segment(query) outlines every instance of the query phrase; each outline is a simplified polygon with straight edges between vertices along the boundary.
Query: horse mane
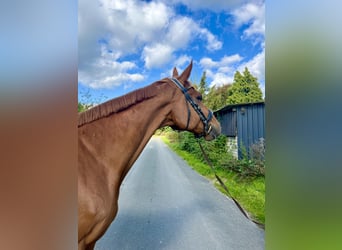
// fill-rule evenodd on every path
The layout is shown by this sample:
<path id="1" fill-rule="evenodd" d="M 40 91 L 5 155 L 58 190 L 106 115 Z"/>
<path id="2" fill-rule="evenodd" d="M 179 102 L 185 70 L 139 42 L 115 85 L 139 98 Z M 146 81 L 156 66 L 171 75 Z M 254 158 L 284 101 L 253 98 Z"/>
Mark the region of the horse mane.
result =
<path id="1" fill-rule="evenodd" d="M 114 113 L 118 113 L 129 108 L 130 107 L 150 98 L 156 96 L 159 91 L 158 85 L 166 82 L 161 80 L 154 83 L 148 86 L 138 89 L 120 97 L 115 98 L 98 105 L 90 109 L 85 111 L 78 114 L 78 127 L 83 125 L 110 115 Z"/>

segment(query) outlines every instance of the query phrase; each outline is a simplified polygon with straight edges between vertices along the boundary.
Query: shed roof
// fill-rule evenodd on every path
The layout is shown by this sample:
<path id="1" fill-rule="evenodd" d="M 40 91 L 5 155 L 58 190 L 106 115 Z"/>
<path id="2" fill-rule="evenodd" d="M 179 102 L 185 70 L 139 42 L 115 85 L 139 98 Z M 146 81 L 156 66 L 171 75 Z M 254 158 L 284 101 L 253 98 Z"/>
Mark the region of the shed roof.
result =
<path id="1" fill-rule="evenodd" d="M 244 106 L 250 106 L 260 104 L 265 104 L 264 100 L 259 102 L 247 103 L 233 104 L 227 105 L 223 107 L 222 108 L 215 111 L 213 112 L 216 113 L 232 109 L 233 108 Z"/>

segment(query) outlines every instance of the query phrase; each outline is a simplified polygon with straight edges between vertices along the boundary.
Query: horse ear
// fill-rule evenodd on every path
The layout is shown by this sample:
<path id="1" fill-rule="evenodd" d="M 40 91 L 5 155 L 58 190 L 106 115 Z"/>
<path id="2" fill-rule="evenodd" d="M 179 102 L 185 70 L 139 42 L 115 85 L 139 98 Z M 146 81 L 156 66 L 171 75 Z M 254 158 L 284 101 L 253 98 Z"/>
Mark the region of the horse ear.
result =
<path id="1" fill-rule="evenodd" d="M 174 67 L 173 72 L 173 77 L 175 78 L 179 76 L 178 72 L 176 68 L 177 67 Z"/>
<path id="2" fill-rule="evenodd" d="M 192 59 L 189 65 L 182 73 L 179 78 L 179 80 L 183 82 L 184 84 L 185 82 L 186 81 L 187 81 L 191 73 L 192 67 Z"/>

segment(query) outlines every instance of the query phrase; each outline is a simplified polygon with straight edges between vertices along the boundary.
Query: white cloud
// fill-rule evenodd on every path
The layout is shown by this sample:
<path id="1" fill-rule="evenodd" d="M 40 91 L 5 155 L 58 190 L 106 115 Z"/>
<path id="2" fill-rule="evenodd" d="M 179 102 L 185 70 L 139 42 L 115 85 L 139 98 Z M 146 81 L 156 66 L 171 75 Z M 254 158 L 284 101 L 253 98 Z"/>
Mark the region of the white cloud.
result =
<path id="1" fill-rule="evenodd" d="M 79 71 L 79 81 L 82 83 L 87 83 L 86 85 L 92 88 L 97 89 L 102 88 L 107 88 L 109 89 L 115 86 L 119 86 L 123 84 L 123 83 L 130 82 L 142 81 L 144 78 L 144 76 L 140 74 L 131 74 L 120 72 L 113 75 L 112 76 L 98 73 L 93 74 L 89 74 L 89 72 Z"/>
<path id="2" fill-rule="evenodd" d="M 79 57 L 78 61 L 79 63 L 79 67 L 83 67 L 91 61 L 95 60 L 97 58 L 100 51 L 100 46 L 96 46 L 99 39 L 103 37 L 103 34 L 106 34 L 105 28 L 105 22 L 103 8 L 99 7 L 97 1 L 84 0 L 79 2 L 78 21 L 78 49 Z"/>
<path id="3" fill-rule="evenodd" d="M 265 95 L 265 48 L 263 48 L 263 50 L 247 62 L 240 65 L 237 70 L 241 72 L 243 72 L 246 66 L 252 75 L 258 78 L 258 82 L 260 83 L 260 87 Z"/>
<path id="4" fill-rule="evenodd" d="M 170 24 L 170 26 L 166 35 L 165 43 L 167 43 L 174 48 L 178 48 L 177 49 L 186 47 L 186 46 L 194 36 L 194 31 L 198 30 L 198 27 L 196 23 L 191 19 L 187 17 L 177 17 L 177 18 L 173 20 Z"/>
<path id="5" fill-rule="evenodd" d="M 264 95 L 265 95 L 265 44 L 264 40 L 265 32 L 265 2 L 262 0 L 260 1 L 255 1 L 247 3 L 236 9 L 232 13 L 234 20 L 234 25 L 237 29 L 244 26 L 248 27 L 243 30 L 242 39 L 248 39 L 253 41 L 253 44 L 259 44 L 263 50 L 257 54 L 250 60 L 239 65 L 236 70 L 243 72 L 246 66 L 252 75 L 257 77 Z"/>
<path id="6" fill-rule="evenodd" d="M 155 1 L 148 2 L 136 0 L 101 0 L 97 1 L 89 0 L 82 0 L 79 4 L 79 68 L 80 82 L 92 87 L 105 87 L 118 86 L 125 81 L 138 81 L 144 79 L 144 75 L 136 74 L 131 71 L 138 66 L 132 67 L 125 67 L 125 56 L 129 56 L 134 55 L 144 62 L 147 69 L 151 69 L 156 67 L 160 67 L 175 59 L 177 50 L 185 50 L 194 39 L 204 40 L 206 43 L 206 48 L 211 51 L 220 49 L 222 46 L 222 42 L 218 41 L 217 37 L 208 30 L 202 27 L 192 19 L 184 16 L 176 15 L 169 2 Z"/>
<path id="7" fill-rule="evenodd" d="M 106 0 L 95 1 L 91 0 L 81 0 L 79 6 L 79 81 L 88 86 L 95 88 L 108 88 L 118 86 L 128 81 L 142 81 L 145 76 L 131 72 L 136 66 L 120 60 L 123 56 L 139 52 L 147 42 L 153 41 L 163 33 L 168 25 L 169 20 L 174 14 L 172 9 L 166 5 L 160 2 L 145 2 L 133 0 L 118 0 L 114 1 Z M 151 51 L 150 60 L 155 60 Z"/>
<path id="8" fill-rule="evenodd" d="M 165 42 L 170 44 L 173 47 L 178 49 L 183 48 L 190 43 L 192 39 L 201 38 L 207 41 L 206 47 L 209 51 L 218 50 L 222 48 L 222 42 L 218 41 L 216 36 L 212 34 L 209 30 L 205 28 L 201 28 L 194 20 L 188 17 L 176 17 L 171 23 L 168 32 L 166 36 Z"/>
<path id="9" fill-rule="evenodd" d="M 206 29 L 201 27 L 191 19 L 187 17 L 179 17 L 177 16 L 170 21 L 169 27 L 166 31 L 165 39 L 161 40 L 159 43 L 151 44 L 146 45 L 143 51 L 143 58 L 145 62 L 145 66 L 149 69 L 162 66 L 174 59 L 174 52 L 181 49 L 185 49 L 193 39 L 200 38 L 204 38 L 207 42 L 206 48 L 211 51 L 220 49 L 222 47 L 222 43 L 209 31 Z"/>
<path id="10" fill-rule="evenodd" d="M 207 72 L 207 77 L 212 80 L 210 84 L 210 86 L 214 86 L 215 85 L 220 86 L 224 84 L 232 83 L 233 81 L 233 76 L 235 72 L 235 70 L 237 66 L 243 59 L 239 54 L 234 54 L 234 55 L 222 57 L 219 61 L 214 61 L 210 58 L 203 58 L 200 60 L 200 64 L 203 69 Z"/>
<path id="11" fill-rule="evenodd" d="M 220 66 L 225 65 L 233 64 L 239 62 L 243 59 L 239 54 L 235 54 L 231 56 L 225 56 L 221 59 L 220 64 Z"/>
<path id="12" fill-rule="evenodd" d="M 229 84 L 233 82 L 233 78 L 231 75 L 223 73 L 218 71 L 214 73 L 213 71 L 209 70 L 207 70 L 206 73 L 207 73 L 207 77 L 212 79 L 210 86 L 221 86 L 225 84 Z"/>
<path id="13" fill-rule="evenodd" d="M 229 83 L 233 82 L 235 72 L 238 71 L 243 72 L 246 66 L 252 75 L 258 78 L 258 82 L 262 85 L 260 86 L 264 94 L 265 86 L 265 50 L 263 47 L 263 50 L 248 61 L 244 62 L 242 57 L 238 54 L 227 56 L 222 57 L 219 61 L 215 61 L 210 58 L 203 58 L 199 61 L 201 66 L 207 73 L 208 79 L 211 79 L 210 86 L 218 86 Z"/>
<path id="14" fill-rule="evenodd" d="M 82 0 L 79 4 L 79 45 L 83 52 L 87 49 L 93 49 L 96 45 L 97 41 L 102 38 L 107 40 L 111 49 L 115 49 L 120 51 L 124 54 L 134 52 L 146 42 L 150 41 L 162 34 L 169 23 L 170 18 L 174 15 L 173 9 L 163 3 L 154 1 L 149 3 L 135 0 L 115 0 L 117 1 L 105 0 L 96 1 L 90 0 Z"/>
<path id="15" fill-rule="evenodd" d="M 205 36 L 207 40 L 207 44 L 206 48 L 210 51 L 218 50 L 222 48 L 222 42 L 218 41 L 216 37 L 210 32 L 206 29 L 200 29 L 200 34 L 201 34 Z"/>
<path id="16" fill-rule="evenodd" d="M 172 57 L 173 48 L 165 44 L 156 44 L 149 46 L 145 46 L 144 50 L 143 51 L 143 57 L 145 61 L 145 66 L 149 69 L 154 67 L 158 67 L 163 65 L 170 61 Z"/>
<path id="17" fill-rule="evenodd" d="M 200 65 L 205 69 L 218 68 L 218 69 L 227 67 L 228 66 L 232 64 L 240 62 L 243 58 L 238 54 L 236 54 L 229 56 L 225 56 L 219 61 L 214 61 L 210 58 L 206 57 L 201 59 L 200 61 Z"/>
<path id="18" fill-rule="evenodd" d="M 210 69 L 211 68 L 216 67 L 216 66 L 218 63 L 214 61 L 210 58 L 206 57 L 207 58 L 202 58 L 200 61 L 200 66 L 201 64 L 202 68 L 206 69 Z"/>
<path id="19" fill-rule="evenodd" d="M 180 57 L 175 60 L 174 64 L 176 64 L 173 66 L 178 67 L 183 67 L 185 64 L 190 62 L 192 58 L 190 56 L 186 55 L 181 55 Z"/>
<path id="20" fill-rule="evenodd" d="M 119 86 L 125 82 L 134 82 L 141 81 L 145 78 L 143 75 L 135 73 L 129 73 L 137 68 L 136 64 L 130 61 L 125 61 L 121 62 L 117 61 L 119 54 L 111 53 L 107 51 L 105 46 L 101 46 L 101 57 L 97 58 L 93 63 L 84 69 L 79 67 L 79 76 L 78 74 L 79 81 L 92 88 L 110 88 L 115 86 Z"/>
<path id="21" fill-rule="evenodd" d="M 110 41 L 111 46 L 126 53 L 136 52 L 137 48 L 140 48 L 144 43 L 152 40 L 162 34 L 170 19 L 174 14 L 171 8 L 160 2 L 147 2 L 132 0 L 118 0 L 114 1 L 106 0 L 102 0 L 104 4 L 105 14 L 107 17 L 108 30 L 111 36 Z M 121 4 L 117 7 L 119 2 Z"/>
<path id="22" fill-rule="evenodd" d="M 247 28 L 243 32 L 242 39 L 257 39 L 259 42 L 263 40 L 264 35 L 265 31 L 265 5 L 264 1 L 254 1 L 256 2 L 251 2 L 241 6 L 233 11 L 232 14 L 234 18 L 234 25 L 237 29 L 243 26 L 243 25 L 247 25 Z M 258 39 L 259 36 L 263 37 L 262 39 Z"/>
<path id="23" fill-rule="evenodd" d="M 160 78 L 171 77 L 173 74 L 173 70 L 175 66 L 179 71 L 179 73 L 182 72 L 178 69 L 183 68 L 184 70 L 187 65 L 188 67 L 188 65 L 193 58 L 187 55 L 182 55 L 175 59 L 174 59 L 172 67 L 168 69 L 160 74 Z"/>
<path id="24" fill-rule="evenodd" d="M 205 9 L 215 11 L 229 10 L 247 1 L 245 0 L 162 0 L 165 2 L 174 3 L 172 4 L 181 3 L 187 6 L 191 9 L 196 10 Z"/>

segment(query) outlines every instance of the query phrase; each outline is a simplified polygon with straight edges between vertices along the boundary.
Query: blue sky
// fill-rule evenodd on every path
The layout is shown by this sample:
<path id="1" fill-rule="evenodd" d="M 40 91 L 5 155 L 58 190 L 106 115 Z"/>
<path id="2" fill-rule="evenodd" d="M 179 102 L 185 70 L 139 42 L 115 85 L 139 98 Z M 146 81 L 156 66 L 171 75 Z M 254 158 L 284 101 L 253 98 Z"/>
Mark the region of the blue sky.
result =
<path id="1" fill-rule="evenodd" d="M 181 72 L 192 59 L 194 63 L 193 69 L 190 79 L 194 82 L 199 82 L 204 70 L 207 74 L 207 81 L 210 86 L 231 83 L 236 70 L 243 71 L 246 66 L 253 75 L 257 77 L 261 88 L 264 92 L 265 56 L 265 1 L 213 0 L 153 0 L 149 1 L 129 0 L 80 0 L 79 5 L 78 28 L 79 38 L 78 49 L 79 53 L 78 72 L 78 92 L 79 100 L 83 102 L 101 102 L 124 94 L 152 83 L 162 78 L 170 76 L 174 66 Z"/>

